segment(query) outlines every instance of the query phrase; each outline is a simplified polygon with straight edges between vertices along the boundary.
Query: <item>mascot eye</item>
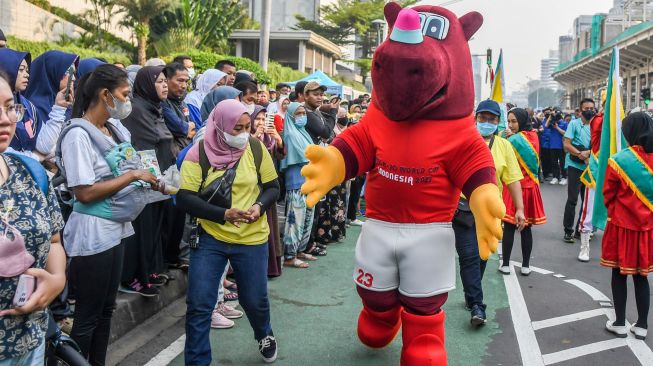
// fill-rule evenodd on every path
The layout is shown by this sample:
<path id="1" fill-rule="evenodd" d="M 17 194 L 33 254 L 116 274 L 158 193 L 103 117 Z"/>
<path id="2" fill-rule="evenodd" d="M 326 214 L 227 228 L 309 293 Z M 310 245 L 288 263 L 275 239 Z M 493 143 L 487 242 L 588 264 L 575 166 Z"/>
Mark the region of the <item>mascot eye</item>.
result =
<path id="1" fill-rule="evenodd" d="M 445 39 L 447 35 L 449 27 L 449 20 L 445 17 L 435 14 L 424 13 L 420 13 L 420 20 L 422 27 L 422 31 L 423 35 L 439 40 Z"/>

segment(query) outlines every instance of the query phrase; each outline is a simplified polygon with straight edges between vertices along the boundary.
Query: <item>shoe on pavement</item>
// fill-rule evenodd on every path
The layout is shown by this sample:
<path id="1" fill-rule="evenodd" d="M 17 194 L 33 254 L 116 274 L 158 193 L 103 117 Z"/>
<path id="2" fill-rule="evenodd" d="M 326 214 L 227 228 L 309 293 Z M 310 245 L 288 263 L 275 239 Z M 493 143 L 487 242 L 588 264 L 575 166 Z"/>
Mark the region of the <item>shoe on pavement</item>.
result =
<path id="1" fill-rule="evenodd" d="M 471 318 L 470 323 L 474 326 L 480 326 L 485 324 L 487 320 L 486 319 L 486 314 L 484 310 L 479 305 L 475 305 L 472 307 L 471 314 Z"/>
<path id="2" fill-rule="evenodd" d="M 243 316 L 243 312 L 232 307 L 223 302 L 219 304 L 217 308 L 215 310 L 226 318 L 229 319 L 238 319 L 242 317 Z"/>
<path id="3" fill-rule="evenodd" d="M 509 275 L 510 273 L 510 267 L 508 266 L 500 266 L 498 270 L 499 272 L 505 275 Z"/>
<path id="4" fill-rule="evenodd" d="M 524 267 L 522 266 L 520 270 L 521 275 L 524 276 L 529 276 L 531 272 L 531 269 L 528 267 Z"/>
<path id="5" fill-rule="evenodd" d="M 575 243 L 575 238 L 574 240 L 573 234 L 567 233 L 565 233 L 564 236 L 564 242 L 569 243 Z"/>
<path id="6" fill-rule="evenodd" d="M 580 239 L 580 235 L 581 235 L 579 231 L 575 231 L 573 236 L 575 240 L 576 239 Z"/>
<path id="7" fill-rule="evenodd" d="M 613 321 L 608 320 L 606 324 L 606 330 L 614 334 L 618 337 L 621 338 L 625 338 L 627 337 L 627 333 L 628 331 L 625 325 L 621 326 L 619 326 L 613 325 Z"/>
<path id="8" fill-rule="evenodd" d="M 647 335 L 647 329 L 645 328 L 638 327 L 637 324 L 633 324 L 630 329 L 630 332 L 634 334 L 637 339 L 641 340 L 645 340 L 645 339 Z"/>
<path id="9" fill-rule="evenodd" d="M 559 182 L 557 178 L 553 178 L 550 182 L 549 180 L 549 184 L 554 185 L 558 184 L 558 182 Z"/>
<path id="10" fill-rule="evenodd" d="M 581 233 L 581 243 L 580 252 L 578 256 L 578 260 L 582 262 L 589 262 L 589 251 L 590 253 L 589 238 L 590 238 L 589 233 Z"/>
<path id="11" fill-rule="evenodd" d="M 560 185 L 567 185 L 568 182 L 566 178 L 562 178 L 558 183 Z"/>
<path id="12" fill-rule="evenodd" d="M 259 341 L 259 351 L 262 355 L 263 359 L 266 363 L 271 363 L 275 361 L 277 357 L 277 344 L 276 340 L 274 336 L 269 335 Z"/>
<path id="13" fill-rule="evenodd" d="M 154 286 L 149 283 L 145 285 L 141 284 L 136 278 L 132 283 L 128 284 L 124 284 L 120 286 L 119 291 L 125 293 L 138 294 L 145 297 L 154 297 L 160 294 L 159 290 Z"/>
<path id="14" fill-rule="evenodd" d="M 211 328 L 218 329 L 227 329 L 232 328 L 235 324 L 233 321 L 227 318 L 220 313 L 219 314 L 218 310 L 214 310 L 212 313 L 211 318 Z"/>
<path id="15" fill-rule="evenodd" d="M 152 274 L 149 278 L 149 282 L 151 285 L 159 287 L 164 285 L 167 283 L 167 279 L 164 277 L 156 274 Z"/>
<path id="16" fill-rule="evenodd" d="M 351 220 L 350 225 L 355 226 L 362 226 L 364 222 L 358 219 L 352 221 Z"/>

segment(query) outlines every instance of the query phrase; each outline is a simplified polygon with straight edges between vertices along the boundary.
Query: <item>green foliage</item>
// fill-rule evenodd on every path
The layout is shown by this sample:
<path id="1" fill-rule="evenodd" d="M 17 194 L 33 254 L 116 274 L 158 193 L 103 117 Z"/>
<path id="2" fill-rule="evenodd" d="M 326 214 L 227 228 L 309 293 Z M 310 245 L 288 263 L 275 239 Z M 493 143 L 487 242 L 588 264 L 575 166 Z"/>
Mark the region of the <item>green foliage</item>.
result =
<path id="1" fill-rule="evenodd" d="M 8 36 L 8 45 L 13 49 L 31 53 L 33 59 L 45 52 L 49 50 L 58 50 L 76 54 L 80 56 L 80 58 L 99 57 L 104 59 L 111 63 L 122 63 L 126 65 L 131 64 L 129 57 L 125 54 L 101 52 L 96 50 L 83 48 L 72 45 L 64 46 L 49 42 L 38 42 L 19 39 L 12 36 Z"/>
<path id="2" fill-rule="evenodd" d="M 283 66 L 275 61 L 270 61 L 268 65 L 268 74 L 272 81 L 271 86 L 274 87 L 277 83 L 282 82 L 286 82 L 295 81 L 308 76 L 308 74 L 288 67 Z"/>
<path id="3" fill-rule="evenodd" d="M 252 60 L 245 58 L 219 54 L 205 51 L 196 51 L 185 52 L 184 54 L 192 58 L 195 69 L 198 73 L 210 68 L 214 68 L 218 60 L 231 60 L 236 66 L 237 70 L 247 70 L 256 73 L 257 81 L 262 84 L 269 84 L 273 81 L 267 73 L 262 69 L 258 63 Z M 177 54 L 161 57 L 167 62 L 171 61 Z"/>
<path id="4" fill-rule="evenodd" d="M 130 43 L 110 33 L 104 29 L 98 29 L 98 26 L 93 23 L 88 21 L 77 15 L 73 14 L 62 8 L 51 5 L 48 0 L 27 0 L 28 2 L 53 14 L 81 28 L 88 31 L 81 35 L 79 42 L 70 38 L 64 39 L 65 42 L 77 44 L 84 47 L 91 47 L 104 50 L 109 47 L 112 51 L 121 52 L 126 52 L 130 53 L 134 51 L 134 46 Z M 99 0 L 101 2 L 108 0 Z"/>
<path id="5" fill-rule="evenodd" d="M 175 0 L 113 0 L 115 4 L 121 12 L 125 14 L 125 19 L 121 25 L 132 29 L 137 38 L 138 50 L 138 61 L 140 65 L 145 63 L 148 39 L 150 32 L 150 21 L 155 15 L 170 8 L 175 4 Z"/>
<path id="6" fill-rule="evenodd" d="M 237 0 L 179 0 L 177 7 L 164 12 L 153 18 L 151 22 L 151 37 L 156 49 L 160 54 L 166 45 L 169 52 L 185 52 L 199 47 L 219 53 L 229 52 L 228 38 L 233 30 L 255 25 L 247 16 L 241 1 Z M 186 37 L 180 37 L 180 35 L 193 35 L 193 41 Z"/>
<path id="7" fill-rule="evenodd" d="M 337 76 L 332 77 L 333 80 L 343 85 L 349 86 L 358 91 L 366 91 L 367 89 L 364 84 L 361 83 L 353 80 L 351 80 L 339 75 L 335 75 Z"/>

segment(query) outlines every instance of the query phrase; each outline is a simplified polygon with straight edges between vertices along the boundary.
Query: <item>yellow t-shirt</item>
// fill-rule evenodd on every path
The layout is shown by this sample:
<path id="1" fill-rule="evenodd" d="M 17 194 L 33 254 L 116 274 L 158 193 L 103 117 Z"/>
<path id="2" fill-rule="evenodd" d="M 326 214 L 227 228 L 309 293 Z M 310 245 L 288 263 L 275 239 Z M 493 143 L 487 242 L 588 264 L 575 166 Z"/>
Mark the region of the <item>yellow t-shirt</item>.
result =
<path id="1" fill-rule="evenodd" d="M 520 181 L 523 177 L 517 158 L 510 142 L 502 137 L 495 136 L 494 142 L 491 149 L 491 154 L 492 154 L 495 166 L 497 179 L 497 184 L 501 192 L 503 189 L 503 185 L 508 185 L 517 181 Z"/>
<path id="2" fill-rule="evenodd" d="M 251 224 L 242 224 L 239 228 L 228 222 L 223 225 L 203 219 L 198 220 L 203 230 L 218 240 L 233 244 L 256 245 L 268 242 L 269 228 L 266 216 L 263 212 L 259 220 Z M 250 145 L 240 159 L 236 172 L 236 176 L 232 188 L 232 208 L 247 210 L 255 203 L 260 193 L 254 157 Z M 182 163 L 181 172 L 181 189 L 198 192 L 201 185 L 202 173 L 200 164 L 186 160 Z M 261 180 L 263 184 L 270 182 L 278 177 L 270 155 L 261 142 L 263 155 L 260 170 Z M 204 188 L 224 174 L 225 170 L 219 171 L 211 168 L 204 184 Z"/>

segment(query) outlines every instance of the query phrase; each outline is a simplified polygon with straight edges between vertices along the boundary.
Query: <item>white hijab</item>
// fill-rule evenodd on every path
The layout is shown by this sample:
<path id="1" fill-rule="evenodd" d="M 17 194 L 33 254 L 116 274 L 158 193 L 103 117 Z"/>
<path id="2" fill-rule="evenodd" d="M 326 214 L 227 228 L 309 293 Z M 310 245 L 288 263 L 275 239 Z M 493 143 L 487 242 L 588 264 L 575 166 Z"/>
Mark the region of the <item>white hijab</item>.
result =
<path id="1" fill-rule="evenodd" d="M 223 72 L 216 69 L 208 69 L 199 76 L 196 83 L 196 89 L 188 93 L 184 101 L 188 104 L 192 105 L 199 109 L 201 108 L 203 101 L 205 97 L 217 84 L 222 79 L 228 75 Z"/>

